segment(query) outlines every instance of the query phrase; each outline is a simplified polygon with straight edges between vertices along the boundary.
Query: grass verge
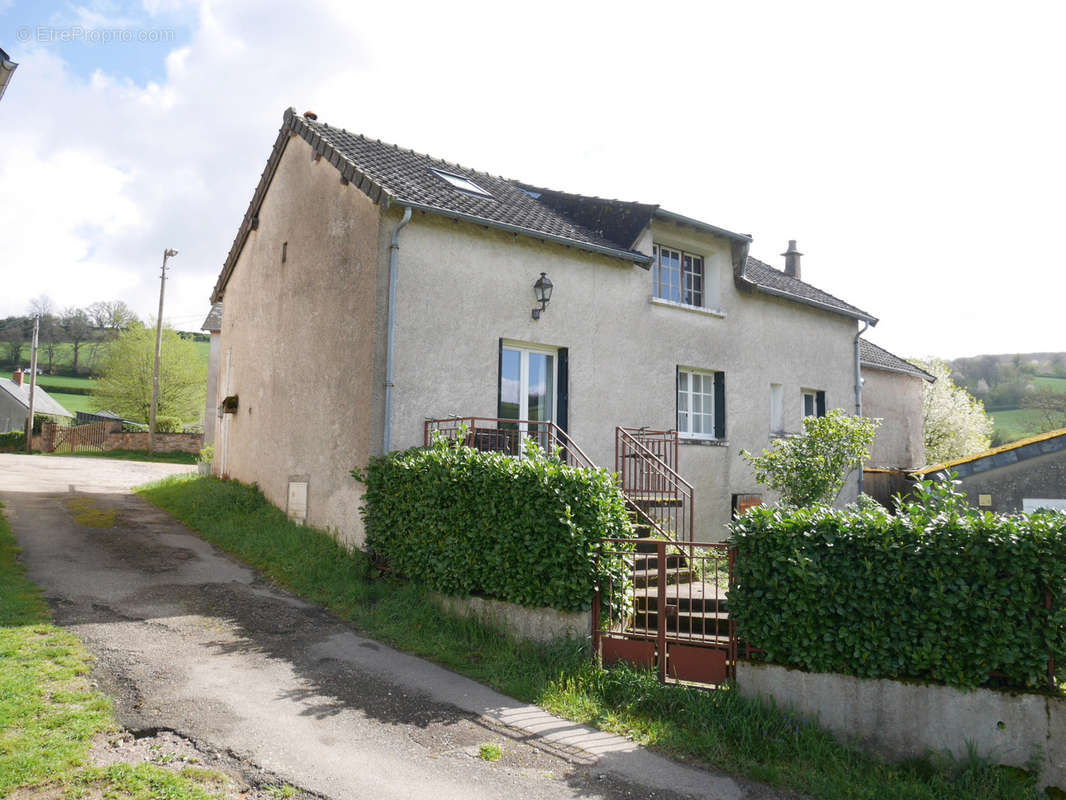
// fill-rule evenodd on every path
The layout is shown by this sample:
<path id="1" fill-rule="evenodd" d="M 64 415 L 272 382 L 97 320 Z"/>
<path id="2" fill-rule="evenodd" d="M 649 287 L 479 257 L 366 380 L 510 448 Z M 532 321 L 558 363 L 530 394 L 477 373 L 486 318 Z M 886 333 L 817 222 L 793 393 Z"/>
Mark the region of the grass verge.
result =
<path id="1" fill-rule="evenodd" d="M 0 799 L 21 788 L 25 797 L 85 796 L 86 792 L 98 797 L 143 799 L 165 797 L 171 800 L 203 800 L 215 796 L 204 787 L 212 785 L 204 778 L 188 777 L 148 764 L 99 768 L 86 765 L 93 738 L 116 727 L 109 698 L 91 689 L 87 679 L 91 657 L 76 637 L 51 623 L 48 608 L 36 587 L 28 580 L 17 557 L 19 551 L 0 504 Z"/>
<path id="2" fill-rule="evenodd" d="M 581 646 L 570 643 L 542 646 L 523 643 L 475 622 L 443 616 L 417 587 L 375 579 L 367 559 L 360 552 L 350 553 L 326 533 L 294 524 L 253 487 L 208 477 L 177 476 L 137 489 L 139 495 L 175 516 L 210 542 L 266 574 L 278 584 L 352 622 L 372 636 L 462 673 L 526 702 L 535 703 L 560 716 L 624 735 L 682 760 L 700 762 L 731 773 L 828 800 L 930 800 L 949 797 L 964 800 L 1000 800 L 1038 797 L 1032 777 L 1018 770 L 995 767 L 975 758 L 961 763 L 935 758 L 891 764 L 840 744 L 817 726 L 726 689 L 715 691 L 660 685 L 651 673 L 623 668 L 600 670 L 590 663 Z"/>
<path id="3" fill-rule="evenodd" d="M 196 464 L 198 458 L 196 454 L 181 452 L 165 452 L 155 453 L 150 457 L 146 451 L 133 450 L 87 451 L 67 452 L 58 451 L 49 455 L 65 457 L 88 457 L 180 464 Z"/>

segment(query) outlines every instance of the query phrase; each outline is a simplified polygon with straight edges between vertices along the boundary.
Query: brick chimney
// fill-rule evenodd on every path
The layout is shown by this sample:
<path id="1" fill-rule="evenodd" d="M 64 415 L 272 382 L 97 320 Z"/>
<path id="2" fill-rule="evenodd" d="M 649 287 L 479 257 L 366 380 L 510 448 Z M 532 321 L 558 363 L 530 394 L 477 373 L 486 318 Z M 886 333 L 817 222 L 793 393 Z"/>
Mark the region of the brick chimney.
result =
<path id="1" fill-rule="evenodd" d="M 20 369 L 16 369 L 12 375 L 12 380 L 15 384 L 15 385 L 20 387 L 23 386 L 23 373 Z"/>
<path id="2" fill-rule="evenodd" d="M 801 272 L 800 261 L 802 254 L 796 248 L 796 240 L 789 240 L 787 252 L 780 254 L 785 257 L 785 274 L 802 281 Z"/>

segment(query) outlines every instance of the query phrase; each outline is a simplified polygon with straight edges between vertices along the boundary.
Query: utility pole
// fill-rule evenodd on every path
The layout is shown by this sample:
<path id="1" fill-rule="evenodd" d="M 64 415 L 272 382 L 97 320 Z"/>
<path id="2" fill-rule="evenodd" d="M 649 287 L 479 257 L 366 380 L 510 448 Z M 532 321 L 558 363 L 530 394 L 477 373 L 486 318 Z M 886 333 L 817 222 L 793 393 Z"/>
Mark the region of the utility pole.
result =
<path id="1" fill-rule="evenodd" d="M 31 372 L 28 407 L 28 413 L 25 436 L 26 442 L 26 453 L 31 455 L 35 404 L 35 386 L 36 382 L 39 328 L 40 316 L 36 315 L 34 319 L 34 325 L 32 341 L 31 362 Z"/>
<path id="2" fill-rule="evenodd" d="M 148 454 L 152 455 L 154 451 L 154 442 L 159 386 L 159 376 L 161 352 L 161 342 L 165 285 L 168 258 L 178 255 L 178 251 L 170 248 L 164 250 L 161 277 L 155 351 L 153 380 L 152 397 L 150 412 L 149 427 Z"/>

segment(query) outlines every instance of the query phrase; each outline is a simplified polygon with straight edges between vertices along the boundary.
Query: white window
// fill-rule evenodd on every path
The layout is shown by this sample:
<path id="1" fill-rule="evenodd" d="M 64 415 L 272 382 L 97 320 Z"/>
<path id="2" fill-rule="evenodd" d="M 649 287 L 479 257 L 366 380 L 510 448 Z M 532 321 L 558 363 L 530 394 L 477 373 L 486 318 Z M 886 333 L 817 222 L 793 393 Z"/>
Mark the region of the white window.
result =
<path id="1" fill-rule="evenodd" d="M 705 439 L 718 439 L 724 437 L 724 373 L 698 371 L 682 368 L 677 370 L 677 431 L 683 437 Z"/>
<path id="2" fill-rule="evenodd" d="M 703 306 L 704 282 L 704 261 L 702 257 L 657 244 L 653 246 L 653 272 L 654 296 L 661 299 L 693 306 Z"/>
<path id="3" fill-rule="evenodd" d="M 770 431 L 773 433 L 783 433 L 785 429 L 784 414 L 784 401 L 783 384 L 772 383 L 770 386 Z"/>
<path id="4" fill-rule="evenodd" d="M 493 198 L 490 193 L 469 179 L 455 174 L 433 169 L 432 172 L 450 184 L 455 188 L 464 192 L 488 198 Z"/>
<path id="5" fill-rule="evenodd" d="M 803 417 L 821 417 L 825 416 L 825 391 L 805 389 L 802 390 L 803 412 Z"/>

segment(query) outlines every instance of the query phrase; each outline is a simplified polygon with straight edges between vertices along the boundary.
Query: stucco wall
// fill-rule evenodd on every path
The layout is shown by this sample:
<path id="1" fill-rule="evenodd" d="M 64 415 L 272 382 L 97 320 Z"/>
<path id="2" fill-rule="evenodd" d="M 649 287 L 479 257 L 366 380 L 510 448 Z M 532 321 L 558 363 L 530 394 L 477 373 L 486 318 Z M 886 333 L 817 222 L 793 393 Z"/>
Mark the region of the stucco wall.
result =
<path id="1" fill-rule="evenodd" d="M 999 513 L 1019 512 L 1023 510 L 1022 498 L 1049 499 L 1066 497 L 1066 450 L 1039 456 L 974 474 L 961 479 L 960 489 L 965 492 L 971 505 Z M 990 495 L 991 506 L 978 506 L 981 494 Z"/>
<path id="2" fill-rule="evenodd" d="M 397 300 L 393 443 L 398 448 L 421 444 L 425 418 L 458 415 L 496 416 L 499 339 L 569 349 L 569 430 L 594 462 L 613 469 L 615 425 L 672 429 L 676 424 L 675 369 L 679 366 L 726 372 L 726 443 L 722 445 L 683 445 L 679 472 L 696 487 L 696 538 L 711 541 L 725 538 L 732 493 L 763 492 L 738 454 L 742 448 L 757 452 L 770 444 L 770 383 L 784 385 L 787 432 L 799 431 L 802 412 L 801 388 L 826 390 L 827 406 L 849 408 L 853 401 L 855 321 L 787 301 L 736 291 L 727 240 L 671 225 L 658 225 L 641 243 L 649 253 L 653 240 L 704 255 L 708 277 L 716 282 L 722 317 L 652 303 L 652 273 L 631 264 L 418 212 L 402 232 Z M 556 286 L 550 304 L 539 321 L 532 320 L 533 283 L 543 270 Z M 841 501 L 855 497 L 850 484 Z M 390 226 L 399 215 L 391 211 Z"/>
<path id="3" fill-rule="evenodd" d="M 742 695 L 752 698 L 772 698 L 775 704 L 814 720 L 847 741 L 856 741 L 894 760 L 946 752 L 958 759 L 967 759 L 971 746 L 979 756 L 997 763 L 1026 768 L 1034 757 L 1043 756 L 1041 786 L 1066 787 L 1066 699 L 1041 695 L 1008 693 L 981 689 L 963 691 L 943 686 L 885 680 L 867 680 L 830 673 L 812 673 L 775 666 L 738 662 L 736 683 Z"/>
<path id="4" fill-rule="evenodd" d="M 349 474 L 353 467 L 366 464 L 380 435 L 382 379 L 375 372 L 375 330 L 382 328 L 375 309 L 384 309 L 379 271 L 379 210 L 353 186 L 342 184 L 337 170 L 325 161 L 312 161 L 310 147 L 301 139 L 291 137 L 259 214 L 259 228 L 251 233 L 225 291 L 219 371 L 219 395 L 239 395 L 239 412 L 225 415 L 217 435 L 214 468 L 242 481 L 255 481 L 271 501 L 285 508 L 289 479 L 308 480 L 308 524 L 336 531 L 346 542 L 357 544 L 363 539 L 358 509 L 362 489 Z"/>
<path id="5" fill-rule="evenodd" d="M 922 404 L 925 381 L 920 378 L 899 373 L 872 368 L 864 365 L 862 369 L 863 384 L 862 395 L 864 416 L 884 419 L 878 430 L 867 466 L 890 469 L 915 469 L 925 465 Z"/>

